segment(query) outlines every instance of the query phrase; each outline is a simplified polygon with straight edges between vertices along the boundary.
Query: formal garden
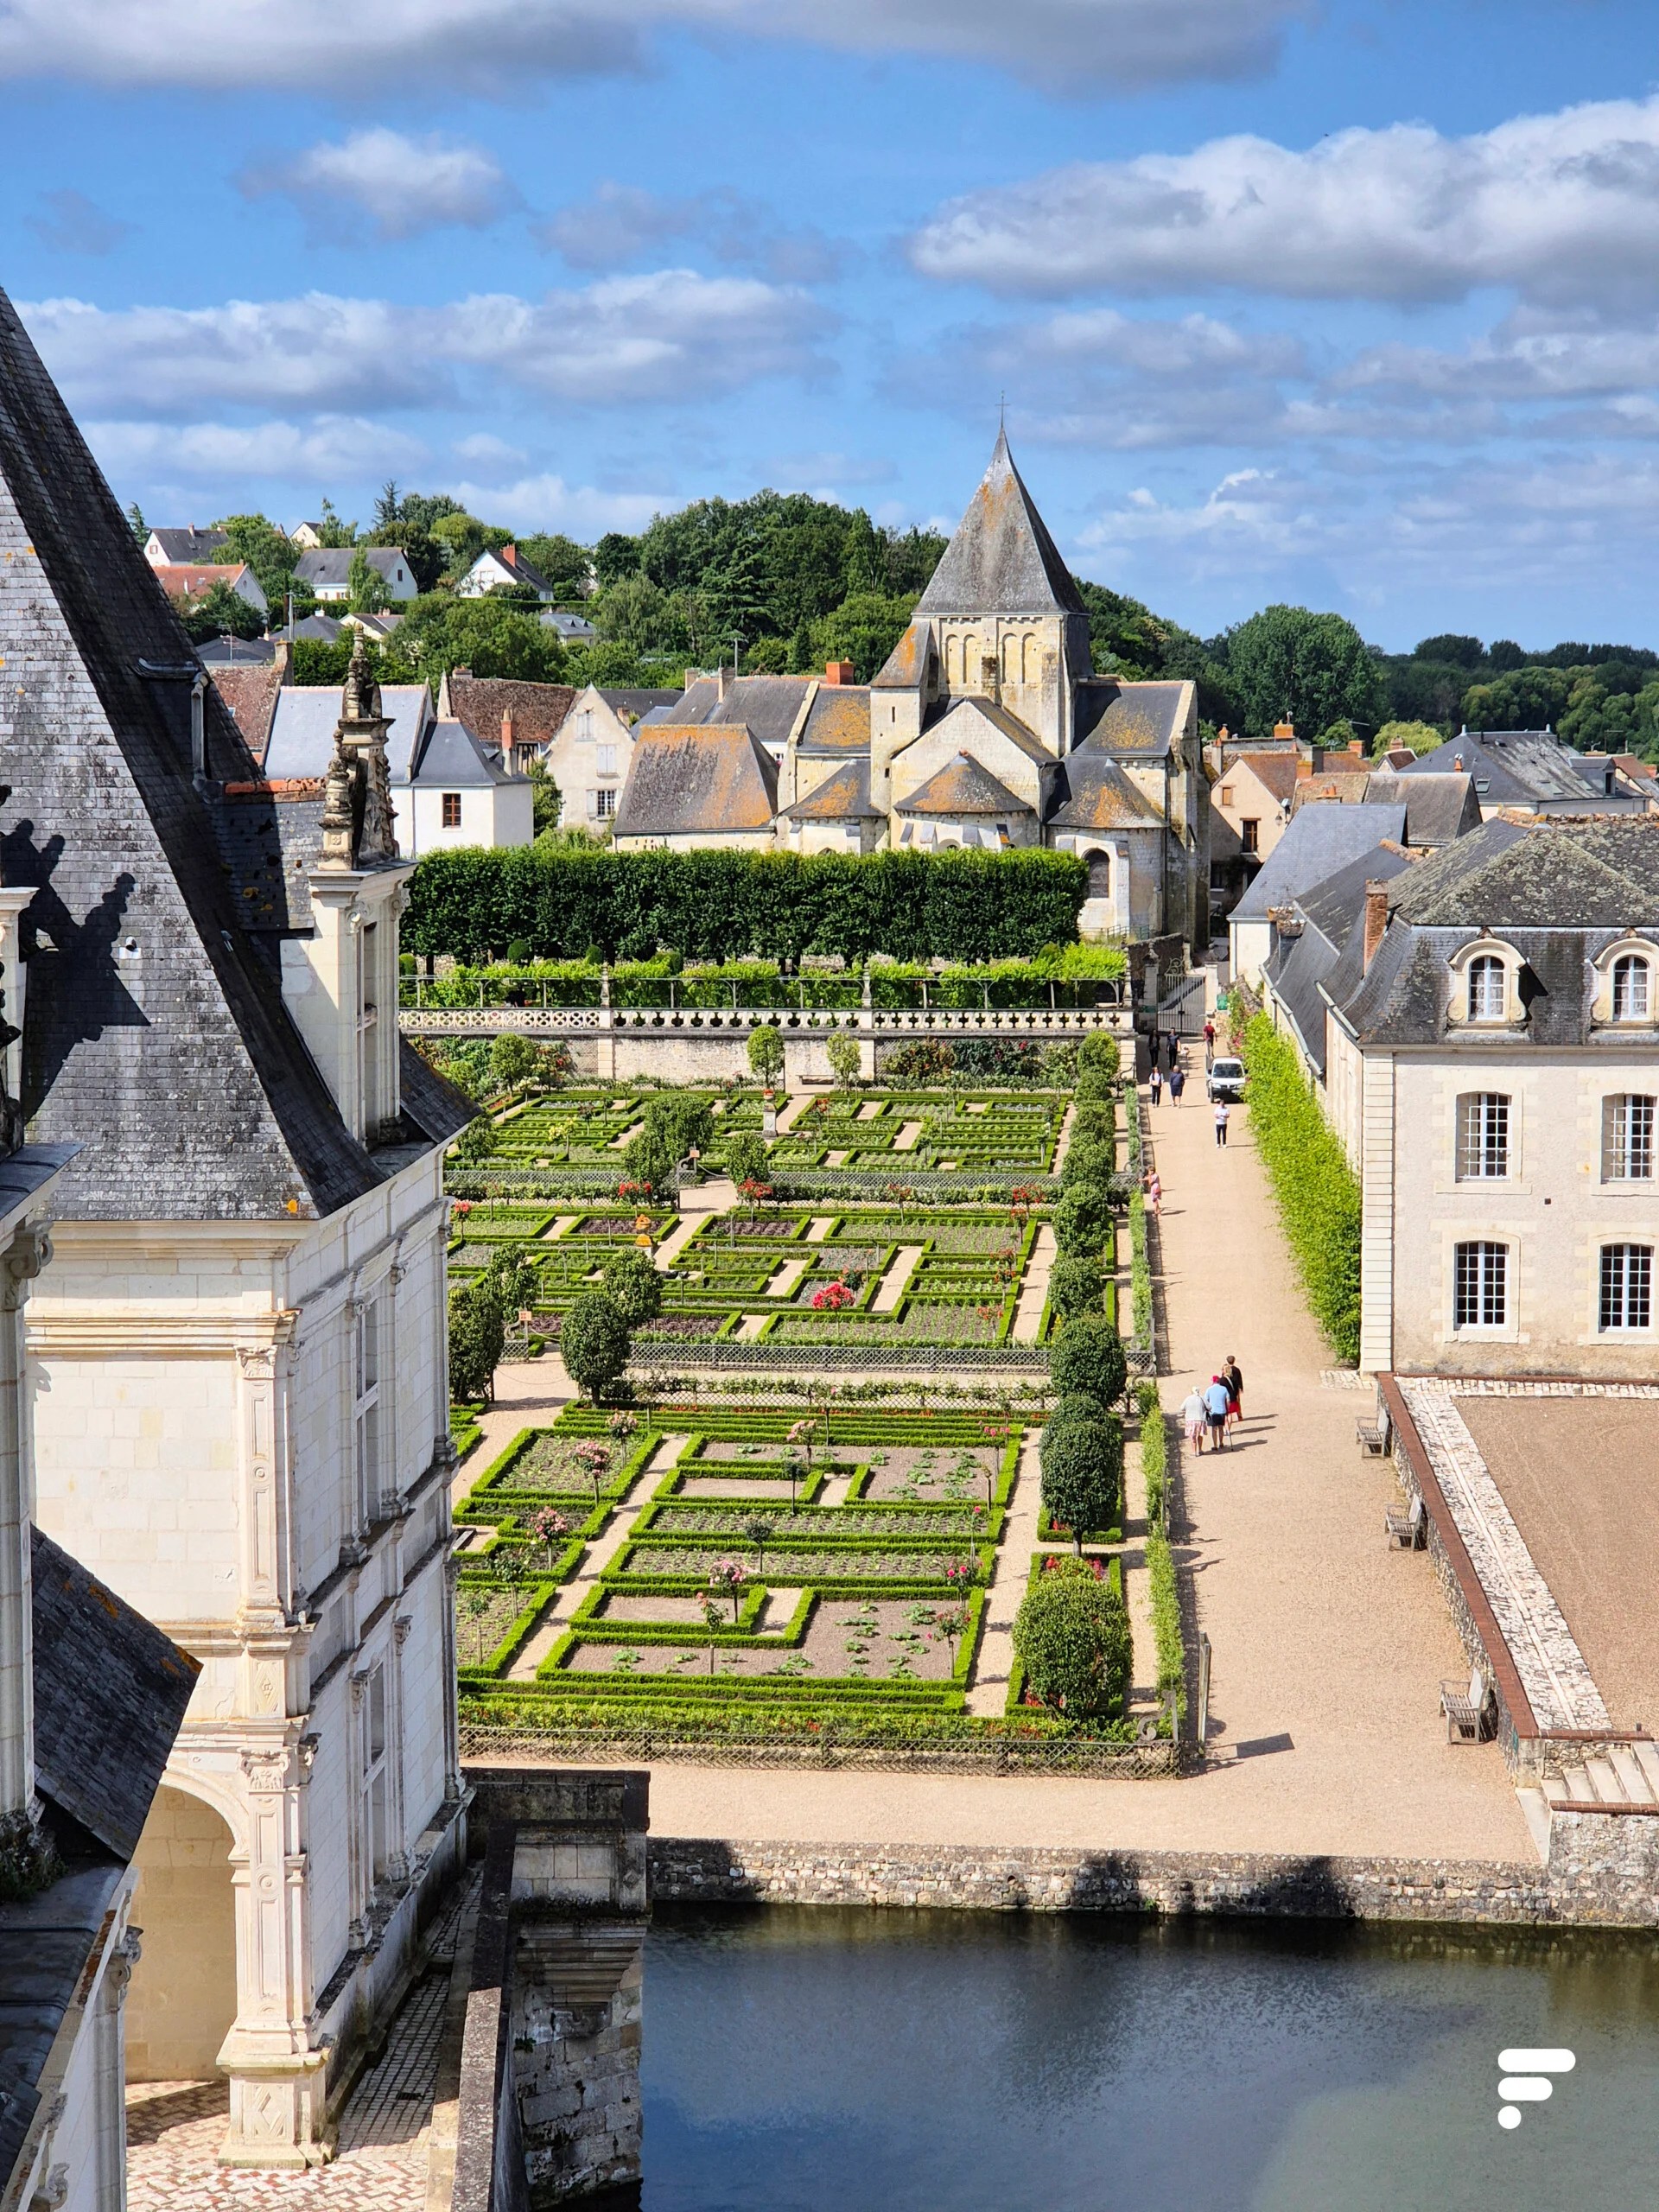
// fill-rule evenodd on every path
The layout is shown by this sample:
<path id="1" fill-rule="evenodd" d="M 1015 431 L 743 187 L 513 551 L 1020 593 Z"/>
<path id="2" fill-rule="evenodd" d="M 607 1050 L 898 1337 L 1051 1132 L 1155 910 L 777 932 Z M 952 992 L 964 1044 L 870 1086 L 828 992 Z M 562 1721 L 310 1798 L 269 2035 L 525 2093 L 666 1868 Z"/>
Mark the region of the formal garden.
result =
<path id="1" fill-rule="evenodd" d="M 1152 1361 L 1152 1298 L 1137 1190 L 1140 1115 L 1108 1036 L 1088 1044 L 1072 1090 L 946 1093 L 849 1083 L 767 1117 L 762 1087 L 537 1092 L 500 1104 L 482 1146 L 460 1147 L 452 1266 L 457 1396 L 482 1400 L 499 1343 L 475 1344 L 493 1312 L 512 1357 L 556 1345 L 581 1394 L 549 1427 L 524 1428 L 467 1483 L 459 1508 L 458 1657 L 469 1738 L 532 1738 L 545 1748 L 723 1745 L 733 1756 L 793 1758 L 829 1754 L 1166 1765 L 1183 1680 L 1179 1623 L 1163 1522 L 1163 1427 L 1154 1386 L 1131 1380 Z M 1150 1579 L 1154 1647 L 1134 1663 L 1125 1562 Z M 995 1664 L 982 1665 L 992 1592 L 1003 1624 Z M 1125 1497 L 1126 1443 L 1140 1449 L 1136 1509 Z M 723 1204 L 710 1207 L 705 1178 L 729 1177 Z"/>

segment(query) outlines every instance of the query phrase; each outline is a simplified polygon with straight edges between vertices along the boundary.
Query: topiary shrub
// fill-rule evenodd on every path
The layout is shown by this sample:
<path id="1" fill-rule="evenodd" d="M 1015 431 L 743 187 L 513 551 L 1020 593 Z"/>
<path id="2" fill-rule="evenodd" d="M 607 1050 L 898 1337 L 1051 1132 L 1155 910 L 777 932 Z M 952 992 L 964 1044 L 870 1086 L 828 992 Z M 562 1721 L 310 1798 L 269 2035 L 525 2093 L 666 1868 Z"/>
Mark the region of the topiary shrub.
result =
<path id="1" fill-rule="evenodd" d="M 1079 1316 L 1099 1313 L 1103 1309 L 1106 1278 L 1096 1260 L 1080 1254 L 1057 1258 L 1050 1274 L 1048 1296 L 1052 1313 L 1065 1324 Z"/>
<path id="2" fill-rule="evenodd" d="M 1093 1257 L 1097 1255 L 1111 1226 L 1112 1205 L 1109 1193 L 1103 1182 L 1080 1181 L 1064 1190 L 1054 1208 L 1053 1223 L 1058 1249 L 1062 1255 Z"/>
<path id="3" fill-rule="evenodd" d="M 715 1122 L 709 1096 L 693 1092 L 664 1091 L 648 1098 L 645 1104 L 643 1138 L 658 1144 L 673 1163 L 684 1160 L 694 1147 L 701 1154 L 709 1150 L 715 1141 Z"/>
<path id="4" fill-rule="evenodd" d="M 468 1285 L 457 1286 L 449 1294 L 449 1380 L 452 1401 L 488 1400 L 493 1394 L 493 1376 L 505 1345 L 505 1319 L 496 1286 L 486 1275 Z"/>
<path id="5" fill-rule="evenodd" d="M 1085 1135 L 1073 1135 L 1059 1173 L 1062 1187 L 1066 1190 L 1079 1182 L 1107 1185 L 1116 1166 L 1115 1147 L 1110 1140 L 1092 1134 Z"/>
<path id="6" fill-rule="evenodd" d="M 617 1253 L 607 1262 L 603 1273 L 604 1293 L 613 1300 L 631 1331 L 656 1318 L 662 1307 L 663 1277 L 645 1250 L 630 1245 Z"/>
<path id="7" fill-rule="evenodd" d="M 1131 1675 L 1132 1646 L 1127 1611 L 1120 1593 L 1082 1561 L 1060 1560 L 1046 1572 L 1033 1574 L 1015 1619 L 1013 1643 L 1030 1690 L 1045 1706 L 1073 1719 L 1110 1715 L 1121 1708 Z"/>
<path id="8" fill-rule="evenodd" d="M 558 1347 L 568 1373 L 582 1390 L 597 1401 L 625 1373 L 631 1350 L 630 1332 L 625 1316 L 614 1299 L 603 1292 L 591 1292 L 579 1299 L 563 1319 Z"/>
<path id="9" fill-rule="evenodd" d="M 1062 1398 L 1071 1393 L 1085 1393 L 1109 1405 L 1122 1397 L 1127 1382 L 1127 1359 L 1119 1333 L 1104 1315 L 1080 1315 L 1070 1322 L 1051 1351 L 1050 1369 L 1052 1385 Z"/>
<path id="10" fill-rule="evenodd" d="M 762 1136 L 751 1130 L 734 1132 L 726 1141 L 723 1148 L 726 1171 L 731 1180 L 741 1187 L 747 1183 L 763 1185 L 771 1181 L 771 1165 L 769 1150 Z"/>
<path id="11" fill-rule="evenodd" d="M 1114 1142 L 1116 1133 L 1116 1110 L 1110 1098 L 1090 1097 L 1078 1102 L 1074 1107 L 1071 1141 L 1073 1146 L 1086 1140 L 1101 1139 L 1109 1145 Z"/>
<path id="12" fill-rule="evenodd" d="M 1117 1039 L 1108 1032 L 1094 1031 L 1083 1039 L 1078 1048 L 1077 1061 L 1079 1078 L 1086 1075 L 1101 1075 L 1113 1082 L 1119 1077 L 1121 1065 L 1121 1054 Z"/>
<path id="13" fill-rule="evenodd" d="M 1110 1101 L 1115 1094 L 1116 1085 L 1113 1078 L 1102 1071 L 1084 1068 L 1080 1070 L 1075 1089 L 1075 1096 L 1078 1102 Z"/>
<path id="14" fill-rule="evenodd" d="M 1123 1450 L 1122 1425 L 1115 1416 L 1100 1410 L 1096 1402 L 1082 1398 L 1062 1401 L 1043 1431 L 1039 1446 L 1042 1503 L 1052 1526 L 1070 1529 L 1078 1554 L 1084 1535 L 1108 1529 L 1116 1524 L 1122 1495 Z"/>

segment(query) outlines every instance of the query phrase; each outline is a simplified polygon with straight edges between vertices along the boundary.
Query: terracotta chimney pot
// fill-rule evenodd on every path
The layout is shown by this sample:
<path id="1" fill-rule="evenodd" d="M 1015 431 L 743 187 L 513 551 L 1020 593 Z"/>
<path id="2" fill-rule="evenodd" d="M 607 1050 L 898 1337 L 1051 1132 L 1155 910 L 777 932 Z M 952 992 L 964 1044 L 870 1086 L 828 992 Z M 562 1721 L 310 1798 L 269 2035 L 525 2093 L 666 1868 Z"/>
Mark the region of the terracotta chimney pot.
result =
<path id="1" fill-rule="evenodd" d="M 838 687 L 849 686 L 855 683 L 855 667 L 851 661 L 844 659 L 827 661 L 825 664 L 824 681 L 826 684 Z"/>
<path id="2" fill-rule="evenodd" d="M 1388 886 L 1385 880 L 1370 880 L 1366 882 L 1363 948 L 1363 969 L 1368 970 L 1382 941 L 1388 925 Z"/>

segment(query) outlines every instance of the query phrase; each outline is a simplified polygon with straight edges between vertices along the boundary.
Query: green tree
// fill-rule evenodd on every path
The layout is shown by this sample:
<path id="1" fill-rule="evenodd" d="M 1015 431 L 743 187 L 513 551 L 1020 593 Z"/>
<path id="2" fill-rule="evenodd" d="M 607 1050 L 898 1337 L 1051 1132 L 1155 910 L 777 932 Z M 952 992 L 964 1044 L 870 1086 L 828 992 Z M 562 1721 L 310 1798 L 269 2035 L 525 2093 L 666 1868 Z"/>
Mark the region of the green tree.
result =
<path id="1" fill-rule="evenodd" d="M 1096 1257 L 1100 1251 L 1112 1223 L 1112 1202 L 1107 1187 L 1098 1183 L 1077 1183 L 1063 1192 L 1054 1208 L 1053 1224 L 1058 1253 L 1070 1256 Z"/>
<path id="2" fill-rule="evenodd" d="M 493 598 L 456 599 L 439 593 L 410 602 L 383 656 L 390 679 L 425 681 L 435 690 L 443 677 L 456 667 L 467 667 L 476 676 L 544 683 L 561 682 L 565 673 L 565 653 L 556 634 L 531 615 Z"/>
<path id="3" fill-rule="evenodd" d="M 498 1084 L 511 1093 L 518 1093 L 537 1072 L 539 1060 L 537 1048 L 527 1039 L 512 1033 L 502 1033 L 492 1040 L 490 1051 L 491 1072 Z"/>
<path id="4" fill-rule="evenodd" d="M 449 1149 L 449 1158 L 460 1165 L 470 1165 L 492 1156 L 499 1149 L 499 1135 L 494 1122 L 487 1114 L 480 1114 L 459 1133 Z"/>
<path id="5" fill-rule="evenodd" d="M 505 1321 L 499 1298 L 487 1278 L 481 1278 L 468 1285 L 456 1286 L 449 1294 L 449 1385 L 452 1400 L 461 1402 L 487 1400 L 493 1395 L 493 1376 L 505 1345 Z"/>
<path id="6" fill-rule="evenodd" d="M 1112 1099 L 1090 1096 L 1077 1100 L 1074 1105 L 1071 1142 L 1073 1146 L 1081 1141 L 1114 1141 L 1116 1129 L 1116 1110 Z"/>
<path id="7" fill-rule="evenodd" d="M 829 1039 L 826 1050 L 832 1077 L 836 1084 L 842 1088 L 853 1087 L 859 1083 L 861 1062 L 861 1050 L 857 1039 L 847 1031 L 837 1029 Z"/>
<path id="8" fill-rule="evenodd" d="M 563 1319 L 559 1340 L 560 1355 L 569 1375 L 584 1394 L 599 1402 L 625 1372 L 631 1351 L 630 1331 L 621 1309 L 606 1291 L 588 1292 L 574 1304 Z"/>
<path id="9" fill-rule="evenodd" d="M 562 795 L 542 758 L 532 756 L 526 772 L 531 785 L 533 833 L 537 837 L 557 828 L 562 810 Z"/>
<path id="10" fill-rule="evenodd" d="M 1420 662 L 1455 664 L 1469 671 L 1479 669 L 1486 660 L 1485 648 L 1478 637 L 1453 633 L 1440 633 L 1420 641 L 1413 649 L 1411 658 Z"/>
<path id="11" fill-rule="evenodd" d="M 1440 730 L 1423 721 L 1389 721 L 1382 724 L 1377 731 L 1373 747 L 1374 755 L 1380 760 L 1390 750 L 1405 747 L 1418 756 L 1433 750 L 1444 741 Z"/>
<path id="12" fill-rule="evenodd" d="M 672 1182 L 676 1156 L 669 1153 L 659 1128 L 645 1128 L 629 1141 L 623 1152 L 625 1179 L 658 1194 L 667 1190 Z"/>
<path id="13" fill-rule="evenodd" d="M 250 641 L 265 634 L 265 618 L 221 579 L 216 579 L 205 593 L 181 606 L 181 617 L 187 633 L 194 644 L 228 635 Z"/>
<path id="14" fill-rule="evenodd" d="M 626 1246 L 607 1262 L 603 1274 L 604 1292 L 613 1300 L 631 1330 L 655 1319 L 662 1309 L 664 1278 L 645 1251 L 637 1247 Z"/>
<path id="15" fill-rule="evenodd" d="M 275 613 L 283 607 L 287 594 L 293 588 L 293 573 L 301 551 L 280 528 L 261 512 L 222 516 L 213 526 L 226 533 L 226 543 L 217 558 L 245 563 L 253 572 Z"/>
<path id="16" fill-rule="evenodd" d="M 696 1092 L 661 1091 L 646 1099 L 643 1117 L 646 1136 L 656 1138 L 670 1159 L 676 1161 L 684 1159 L 694 1147 L 702 1154 L 709 1151 L 715 1143 L 715 1128 L 709 1096 Z"/>
<path id="17" fill-rule="evenodd" d="M 1115 1142 L 1110 1136 L 1092 1132 L 1085 1134 L 1074 1130 L 1061 1170 L 1062 1188 L 1069 1189 L 1077 1183 L 1107 1184 L 1114 1172 L 1116 1160 Z"/>
<path id="18" fill-rule="evenodd" d="M 1572 685 L 1566 670 L 1531 664 L 1468 689 L 1462 702 L 1462 721 L 1468 728 L 1501 730 L 1554 728 L 1567 708 Z"/>
<path id="19" fill-rule="evenodd" d="M 1069 1529 L 1079 1554 L 1084 1536 L 1103 1533 L 1116 1524 L 1122 1491 L 1122 1440 L 1121 1423 L 1090 1400 L 1063 1398 L 1043 1430 L 1039 1446 L 1041 1499 L 1052 1527 Z"/>
<path id="20" fill-rule="evenodd" d="M 759 1026 L 750 1033 L 747 1050 L 750 1069 L 763 1086 L 772 1087 L 784 1071 L 785 1048 L 780 1027 L 773 1022 Z"/>
<path id="21" fill-rule="evenodd" d="M 1116 1038 L 1108 1031 L 1097 1030 L 1090 1032 L 1078 1046 L 1077 1061 L 1079 1073 L 1086 1070 L 1115 1079 L 1119 1076 L 1121 1066 L 1121 1050 Z"/>
<path id="22" fill-rule="evenodd" d="M 601 536 L 594 548 L 593 561 L 596 583 L 601 589 L 607 588 L 623 576 L 635 573 L 639 567 L 640 553 L 639 540 L 620 532 L 607 532 Z"/>
<path id="23" fill-rule="evenodd" d="M 1071 1321 L 1051 1352 L 1050 1377 L 1052 1389 L 1063 1396 L 1075 1393 L 1085 1393 L 1109 1407 L 1122 1395 L 1127 1378 L 1127 1358 L 1118 1332 L 1103 1314 L 1081 1317 Z"/>
<path id="24" fill-rule="evenodd" d="M 1103 1310 L 1105 1289 L 1105 1277 L 1096 1260 L 1083 1255 L 1056 1257 L 1050 1274 L 1048 1296 L 1052 1309 L 1062 1323 L 1069 1323 L 1078 1316 L 1097 1314 Z"/>
<path id="25" fill-rule="evenodd" d="M 1014 1624 L 1014 1646 L 1031 1690 L 1045 1706 L 1073 1719 L 1103 1717 L 1120 1710 L 1130 1678 L 1132 1650 L 1128 1618 L 1122 1598 L 1084 1561 L 1061 1558 L 1045 1572 L 1033 1575 Z"/>
<path id="26" fill-rule="evenodd" d="M 633 648 L 620 642 L 601 639 L 588 649 L 582 676 L 586 682 L 599 687 L 624 689 L 646 685 L 651 679 L 645 666 Z"/>
<path id="27" fill-rule="evenodd" d="M 148 541 L 149 530 L 142 510 L 137 501 L 129 504 L 126 512 L 129 529 L 136 543 L 142 548 Z"/>
<path id="28" fill-rule="evenodd" d="M 723 1149 L 727 1173 L 733 1182 L 741 1187 L 744 1183 L 767 1184 L 772 1178 L 769 1150 L 762 1136 L 753 1130 L 736 1130 L 725 1141 Z"/>
<path id="29" fill-rule="evenodd" d="M 515 541 L 520 553 L 547 582 L 559 602 L 572 605 L 586 597 L 589 583 L 590 556 L 588 550 L 563 532 L 522 535 Z"/>
<path id="30" fill-rule="evenodd" d="M 1288 719 L 1302 732 L 1315 732 L 1344 717 L 1363 731 L 1373 729 L 1382 716 L 1383 687 L 1378 661 L 1357 629 L 1341 615 L 1276 603 L 1231 628 L 1227 634 L 1227 671 L 1244 707 L 1247 728 L 1252 737 L 1267 737 L 1280 720 Z"/>
<path id="31" fill-rule="evenodd" d="M 339 517 L 330 499 L 325 496 L 321 500 L 320 518 L 316 526 L 321 544 L 326 549 L 340 550 L 354 545 L 357 540 L 357 525 L 355 521 L 345 522 Z"/>
<path id="32" fill-rule="evenodd" d="M 778 636 L 765 636 L 754 641 L 743 656 L 745 672 L 753 674 L 783 674 L 790 671 L 790 648 L 786 640 Z"/>
<path id="33" fill-rule="evenodd" d="M 894 598 L 867 590 L 849 596 L 833 610 L 813 623 L 810 632 L 815 665 L 845 658 L 853 662 L 855 681 L 867 684 L 891 654 L 907 628 L 916 602 L 908 596 Z"/>
<path id="34" fill-rule="evenodd" d="M 372 613 L 385 612 L 391 603 L 385 579 L 369 562 L 365 550 L 360 547 L 355 552 L 348 571 L 347 592 L 350 607 L 353 612 Z"/>

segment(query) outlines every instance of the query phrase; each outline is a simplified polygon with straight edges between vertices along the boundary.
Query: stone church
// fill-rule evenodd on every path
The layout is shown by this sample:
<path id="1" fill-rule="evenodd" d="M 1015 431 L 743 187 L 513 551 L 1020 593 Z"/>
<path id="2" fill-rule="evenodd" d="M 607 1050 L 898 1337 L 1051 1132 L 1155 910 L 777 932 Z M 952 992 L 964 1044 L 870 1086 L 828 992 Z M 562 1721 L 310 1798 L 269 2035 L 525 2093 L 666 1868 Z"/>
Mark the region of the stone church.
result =
<path id="1" fill-rule="evenodd" d="M 385 715 L 364 667 L 349 680 L 326 778 L 286 785 L 264 782 L 8 301 L 0 294 L 0 961 L 10 1022 L 6 1089 L 21 1096 L 31 1141 L 73 1147 L 51 1192 L 54 1255 L 27 1308 L 38 1524 L 200 1669 L 134 1855 L 143 1945 L 124 2007 L 130 2074 L 140 2080 L 227 2079 L 230 2162 L 303 2167 L 328 2155 L 333 2096 L 403 1993 L 423 1923 L 465 1845 L 453 1655 L 443 1148 L 472 1112 L 400 1042 L 397 1021 L 399 920 L 410 867 L 393 842 Z"/>
<path id="2" fill-rule="evenodd" d="M 619 849 L 721 845 L 810 852 L 1046 846 L 1081 855 L 1090 872 L 1083 933 L 1143 939 L 1171 932 L 1201 945 L 1208 935 L 1209 798 L 1200 753 L 1195 685 L 1185 681 L 1131 682 L 1092 672 L 1087 617 L 1076 586 L 1000 435 L 990 465 L 897 647 L 869 685 L 854 684 L 849 664 L 830 664 L 823 678 L 702 677 L 640 723 L 614 823 Z"/>

